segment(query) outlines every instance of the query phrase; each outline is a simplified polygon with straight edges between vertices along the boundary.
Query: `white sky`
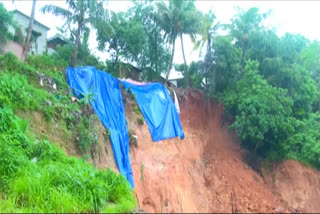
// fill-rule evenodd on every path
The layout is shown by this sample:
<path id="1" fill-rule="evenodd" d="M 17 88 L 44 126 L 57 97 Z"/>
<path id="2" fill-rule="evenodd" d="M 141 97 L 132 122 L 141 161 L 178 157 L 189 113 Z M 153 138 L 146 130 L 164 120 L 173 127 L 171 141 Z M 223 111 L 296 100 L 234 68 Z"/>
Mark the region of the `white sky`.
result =
<path id="1" fill-rule="evenodd" d="M 320 29 L 319 25 L 320 15 L 320 1 L 238 1 L 226 1 L 204 0 L 198 0 L 196 3 L 197 8 L 204 12 L 208 12 L 211 8 L 217 18 L 215 20 L 224 23 L 228 23 L 235 13 L 234 7 L 238 6 L 244 9 L 248 9 L 251 7 L 258 7 L 263 13 L 271 9 L 272 12 L 267 21 L 267 24 L 276 28 L 278 35 L 281 36 L 286 32 L 295 33 L 299 33 L 312 40 L 320 40 Z M 60 27 L 64 22 L 61 18 L 48 14 L 44 15 L 38 10 L 43 6 L 47 4 L 54 4 L 66 8 L 65 1 L 58 0 L 45 1 L 37 0 L 35 19 L 51 28 L 48 34 L 49 38 L 57 33 L 56 27 Z M 11 0 L 1 1 L 8 10 L 18 9 L 28 15 L 31 13 L 32 1 L 30 0 L 15 0 L 13 5 Z M 132 4 L 130 1 L 124 0 L 108 0 L 104 5 L 115 11 L 126 11 Z M 184 39 L 186 58 L 188 64 L 193 60 L 197 60 L 199 56 L 199 51 L 193 51 L 193 46 L 189 38 L 185 37 Z M 97 43 L 95 39 L 95 32 L 92 30 L 89 40 L 90 49 L 104 61 L 109 55 L 105 52 L 98 52 L 96 49 Z M 183 60 L 181 51 L 180 38 L 176 42 L 176 49 L 174 59 L 174 63 L 183 63 Z"/>

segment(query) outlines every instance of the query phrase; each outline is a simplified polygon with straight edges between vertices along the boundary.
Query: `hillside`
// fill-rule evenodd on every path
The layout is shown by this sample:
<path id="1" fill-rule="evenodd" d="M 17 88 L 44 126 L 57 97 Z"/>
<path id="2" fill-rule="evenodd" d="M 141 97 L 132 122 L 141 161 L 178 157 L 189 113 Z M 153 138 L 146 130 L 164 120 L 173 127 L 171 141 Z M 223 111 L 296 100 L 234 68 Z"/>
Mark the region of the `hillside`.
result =
<path id="1" fill-rule="evenodd" d="M 130 155 L 134 173 L 136 186 L 135 191 L 140 208 L 148 212 L 187 212 L 191 213 L 218 212 L 240 213 L 249 212 L 315 212 L 319 211 L 319 193 L 317 189 L 319 178 L 319 173 L 292 160 L 291 165 L 295 166 L 292 170 L 288 169 L 289 177 L 279 176 L 279 169 L 272 170 L 264 177 L 251 168 L 246 161 L 248 152 L 240 148 L 240 143 L 235 134 L 228 130 L 227 125 L 222 125 L 223 104 L 213 101 L 209 101 L 198 91 L 185 91 L 177 89 L 182 108 L 180 116 L 186 137 L 184 140 L 174 139 L 153 143 L 146 125 L 140 126 L 135 122 L 135 115 L 128 107 L 127 114 L 130 129 L 134 130 L 138 138 L 138 147 L 131 147 Z M 276 175 L 274 181 L 265 183 L 265 177 L 273 177 L 272 173 Z M 302 175 L 296 180 L 294 173 L 298 172 Z M 291 203 L 295 198 L 300 198 L 300 202 Z M 283 162 L 282 167 L 292 167 Z M 278 190 L 270 185 L 283 187 Z M 293 191 L 297 186 L 299 184 L 299 191 Z M 307 185 L 301 185 L 304 181 Z M 285 187 L 291 186 L 290 190 Z M 306 181 L 312 179 L 311 183 Z M 314 180 L 318 182 L 311 184 Z M 304 174 L 306 170 L 309 174 Z M 303 192 L 307 192 L 302 196 Z"/>
<path id="2" fill-rule="evenodd" d="M 94 151 L 98 139 L 102 140 L 103 138 L 96 136 L 99 121 L 88 104 L 80 102 L 72 102 L 72 98 L 69 93 L 63 72 L 55 67 L 48 67 L 47 61 L 42 64 L 37 60 L 33 61 L 40 64 L 21 62 L 11 53 L 0 57 L 1 70 L 0 75 L 0 152 L 1 156 L 0 163 L 0 212 L 7 212 L 129 212 L 135 209 L 136 201 L 130 187 L 125 178 L 109 169 L 99 170 L 87 162 Z M 104 136 L 108 140 L 108 133 Z"/>
<path id="3" fill-rule="evenodd" d="M 266 168 L 262 166 L 258 167 L 262 172 L 258 173 L 254 164 L 257 160 L 248 161 L 248 152 L 240 146 L 240 142 L 233 131 L 228 129 L 228 122 L 223 122 L 223 104 L 203 96 L 201 91 L 176 89 L 181 109 L 180 118 L 185 134 L 184 141 L 177 138 L 153 143 L 147 125 L 140 120 L 141 114 L 136 109 L 136 103 L 125 90 L 122 90 L 130 139 L 130 158 L 134 175 L 135 187 L 132 192 L 123 177 L 118 174 L 108 133 L 94 113 L 89 104 L 70 96 L 63 69 L 33 61 L 20 63 L 12 54 L 0 57 L 1 70 L 0 75 L 1 90 L 0 105 L 2 124 L 0 131 L 1 140 L 0 181 L 3 186 L 0 193 L 0 212 L 7 212 L 115 212 L 145 211 L 153 212 L 319 212 L 319 172 L 292 160 Z M 20 118 L 28 120 L 28 126 Z M 105 167 L 113 169 L 105 171 Z"/>

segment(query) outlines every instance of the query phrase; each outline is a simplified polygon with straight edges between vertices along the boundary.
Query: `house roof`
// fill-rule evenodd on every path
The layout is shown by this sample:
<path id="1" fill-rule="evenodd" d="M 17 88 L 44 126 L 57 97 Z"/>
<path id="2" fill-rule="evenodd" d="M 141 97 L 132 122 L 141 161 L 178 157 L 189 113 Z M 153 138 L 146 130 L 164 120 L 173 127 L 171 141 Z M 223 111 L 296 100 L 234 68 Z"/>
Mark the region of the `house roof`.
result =
<path id="1" fill-rule="evenodd" d="M 55 35 L 47 39 L 47 41 L 48 43 L 56 41 L 59 41 L 66 44 L 67 42 L 65 38 L 59 34 L 55 34 Z"/>
<path id="2" fill-rule="evenodd" d="M 178 71 L 177 71 L 173 68 L 170 72 L 168 79 L 169 81 L 172 80 L 176 80 L 183 79 L 184 77 L 182 73 Z M 166 78 L 166 74 L 165 73 L 161 73 L 161 77 L 165 78 L 164 79 Z"/>
<path id="3" fill-rule="evenodd" d="M 19 15 L 21 15 L 29 19 L 30 19 L 30 16 L 27 15 L 20 11 L 16 9 L 10 12 L 21 14 Z M 34 18 L 34 22 L 39 25 L 47 29 L 48 31 L 50 28 L 43 24 L 39 22 L 35 19 Z"/>

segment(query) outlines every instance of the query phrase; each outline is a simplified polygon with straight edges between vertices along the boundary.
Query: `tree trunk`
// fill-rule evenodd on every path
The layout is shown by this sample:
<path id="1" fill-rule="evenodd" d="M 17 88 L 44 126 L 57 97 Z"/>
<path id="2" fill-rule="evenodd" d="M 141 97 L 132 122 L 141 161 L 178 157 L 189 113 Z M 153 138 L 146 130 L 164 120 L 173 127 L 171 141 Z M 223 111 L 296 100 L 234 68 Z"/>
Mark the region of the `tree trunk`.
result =
<path id="1" fill-rule="evenodd" d="M 166 84 L 168 80 L 168 79 L 172 66 L 174 54 L 175 48 L 175 42 L 176 38 L 175 36 L 173 40 L 172 53 L 171 60 L 169 66 L 166 77 L 165 82 Z"/>
<path id="2" fill-rule="evenodd" d="M 158 48 L 157 44 L 158 46 L 157 39 L 157 34 L 155 34 L 155 51 L 156 59 L 155 57 L 156 61 L 155 59 L 156 63 L 155 61 L 155 68 L 157 74 L 158 72 L 158 53 L 157 46 Z"/>
<path id="3" fill-rule="evenodd" d="M 209 66 L 204 70 L 206 70 L 205 79 L 205 83 L 206 83 L 205 87 L 205 91 L 207 92 L 208 80 L 208 76 L 211 71 L 212 66 L 211 49 L 211 40 L 210 35 L 208 32 L 207 39 L 208 37 L 207 42 L 207 64 L 208 62 L 207 66 Z M 213 88 L 214 86 L 214 84 L 215 78 L 210 79 L 212 80 Z"/>
<path id="4" fill-rule="evenodd" d="M 261 145 L 261 141 L 258 141 L 258 142 L 255 147 L 254 152 L 255 157 L 256 156 L 258 147 Z"/>
<path id="5" fill-rule="evenodd" d="M 186 60 L 184 52 L 183 40 L 182 33 L 180 33 L 180 36 L 182 51 L 184 61 L 185 71 L 185 76 L 186 80 L 187 88 L 189 88 L 189 77 L 187 67 Z"/>
<path id="6" fill-rule="evenodd" d="M 78 44 L 79 46 L 81 31 L 81 25 L 83 24 L 79 23 L 78 22 L 78 27 L 76 35 L 75 45 L 74 46 L 72 58 L 71 62 L 71 66 L 74 67 L 75 67 L 76 62 L 77 58 Z"/>
<path id="7" fill-rule="evenodd" d="M 245 66 L 245 62 L 246 48 L 247 44 L 246 46 L 245 40 L 242 45 L 242 53 L 240 65 L 240 76 L 242 76 Z"/>
<path id="8" fill-rule="evenodd" d="M 29 24 L 28 29 L 27 35 L 25 41 L 24 47 L 23 48 L 23 52 L 21 58 L 22 59 L 26 58 L 27 55 L 30 49 L 30 43 L 31 37 L 33 26 L 35 13 L 36 1 L 37 0 L 33 0 L 31 15 Z"/>

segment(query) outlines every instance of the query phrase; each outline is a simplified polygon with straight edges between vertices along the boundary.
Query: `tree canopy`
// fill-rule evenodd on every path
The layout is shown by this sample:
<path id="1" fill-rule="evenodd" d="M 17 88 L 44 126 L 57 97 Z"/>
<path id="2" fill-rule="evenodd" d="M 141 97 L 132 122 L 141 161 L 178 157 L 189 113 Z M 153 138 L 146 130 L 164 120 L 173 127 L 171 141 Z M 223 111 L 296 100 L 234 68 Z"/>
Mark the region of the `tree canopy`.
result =
<path id="1" fill-rule="evenodd" d="M 255 154 L 272 161 L 277 161 L 288 158 L 293 158 L 320 169 L 319 129 L 319 41 L 311 41 L 301 35 L 287 33 L 280 38 L 274 30 L 264 26 L 264 20 L 268 18 L 268 13 L 263 14 L 256 8 L 252 8 L 246 11 L 238 8 L 238 13 L 231 19 L 231 25 L 220 25 L 229 32 L 225 35 L 219 35 L 211 36 L 210 45 L 207 49 L 204 59 L 190 64 L 189 69 L 192 73 L 191 86 L 195 88 L 201 88 L 205 93 L 218 99 L 224 103 L 226 115 L 232 116 L 230 128 L 235 130 L 241 141 L 242 145 L 247 148 Z M 186 86 L 185 81 L 181 80 L 180 86 Z M 177 70 L 182 70 L 180 64 Z"/>
<path id="2" fill-rule="evenodd" d="M 74 41 L 74 45 L 72 57 L 71 61 L 71 65 L 74 67 L 76 63 L 78 48 L 81 41 L 81 37 L 84 33 L 89 34 L 90 30 L 88 27 L 89 24 L 94 27 L 98 25 L 100 20 L 106 20 L 105 17 L 106 15 L 101 2 L 93 1 L 77 0 L 79 1 L 71 0 L 66 0 L 67 6 L 68 4 L 68 9 L 61 8 L 55 5 L 46 5 L 40 10 L 44 13 L 51 13 L 57 16 L 63 17 L 66 21 L 64 26 L 68 28 Z M 108 26 L 108 21 L 104 23 Z M 71 28 L 76 25 L 75 29 Z"/>
<path id="3" fill-rule="evenodd" d="M 1 31 L 0 38 L 0 42 L 3 43 L 7 42 L 8 39 L 12 36 L 9 31 L 9 27 L 14 25 L 14 23 L 12 13 L 8 12 L 4 7 L 2 3 L 0 3 L 0 33 Z"/>

